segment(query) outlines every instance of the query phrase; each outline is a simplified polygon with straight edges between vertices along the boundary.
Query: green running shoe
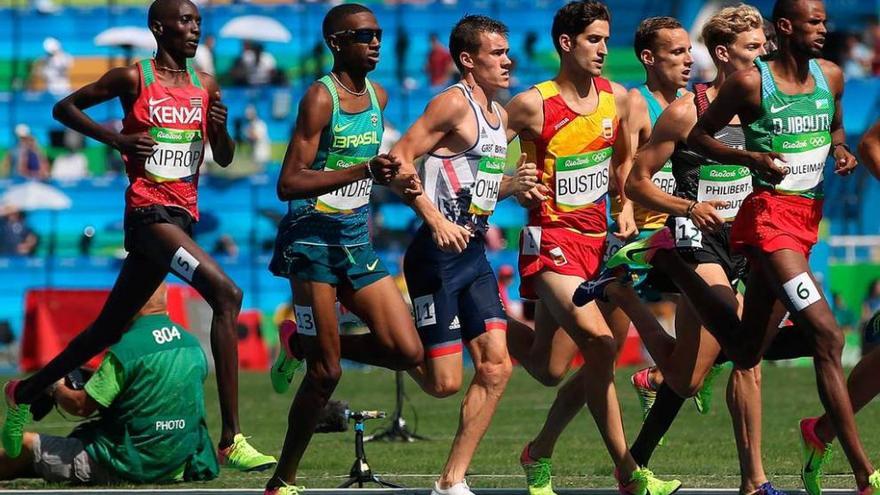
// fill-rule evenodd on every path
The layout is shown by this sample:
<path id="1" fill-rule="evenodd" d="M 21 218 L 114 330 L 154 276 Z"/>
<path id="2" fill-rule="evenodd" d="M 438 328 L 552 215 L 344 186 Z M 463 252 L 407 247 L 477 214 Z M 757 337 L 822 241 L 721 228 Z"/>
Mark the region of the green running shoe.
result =
<path id="1" fill-rule="evenodd" d="M 291 350 L 289 341 L 292 336 L 296 334 L 297 328 L 296 324 L 290 320 L 284 320 L 279 327 L 279 339 L 282 346 L 274 363 L 270 370 L 270 379 L 273 389 L 276 393 L 281 394 L 288 390 L 296 372 L 302 369 L 304 365 L 304 361 L 296 358 Z"/>
<path id="2" fill-rule="evenodd" d="M 606 266 L 609 269 L 624 265 L 631 266 L 651 266 L 650 262 L 657 250 L 675 248 L 675 241 L 668 227 L 663 227 L 645 239 L 637 240 L 623 246 L 607 261 Z"/>
<path id="3" fill-rule="evenodd" d="M 220 462 L 223 466 L 241 471 L 260 471 L 268 469 L 277 464 L 277 460 L 272 456 L 262 454 L 249 444 L 246 437 L 239 433 L 234 436 L 233 444 L 226 448 L 218 451 Z"/>
<path id="4" fill-rule="evenodd" d="M 263 495 L 301 495 L 305 490 L 305 486 L 297 486 L 289 485 L 285 483 L 282 486 L 270 489 L 266 488 Z"/>
<path id="5" fill-rule="evenodd" d="M 875 470 L 869 477 L 869 486 L 865 489 L 859 491 L 859 495 L 867 494 L 869 489 L 874 495 L 880 493 L 880 470 Z"/>
<path id="6" fill-rule="evenodd" d="M 801 434 L 800 436 L 802 448 L 802 453 L 803 465 L 801 471 L 801 476 L 804 486 L 805 491 L 810 495 L 821 495 L 822 491 L 821 481 L 823 474 L 823 468 L 830 459 L 832 454 L 831 443 L 825 444 L 818 437 L 815 432 L 815 425 L 819 418 L 806 418 L 801 420 L 799 425 Z"/>
<path id="7" fill-rule="evenodd" d="M 713 398 L 713 384 L 716 379 L 723 370 L 723 365 L 718 365 L 713 365 L 704 378 L 702 386 L 693 397 L 694 403 L 698 412 L 702 415 L 709 414 Z"/>
<path id="8" fill-rule="evenodd" d="M 646 468 L 639 468 L 632 473 L 630 481 L 625 484 L 620 481 L 618 487 L 620 495 L 671 495 L 677 492 L 681 487 L 681 482 L 678 480 L 664 481 L 656 478 L 652 472 Z"/>
<path id="9" fill-rule="evenodd" d="M 19 380 L 12 380 L 7 382 L 4 388 L 4 393 L 6 400 L 7 408 L 6 415 L 2 430 L 2 444 L 7 454 L 11 458 L 16 458 L 21 455 L 24 429 L 25 426 L 32 421 L 32 417 L 29 404 L 16 404 L 14 397 L 14 392 L 20 382 Z"/>
<path id="10" fill-rule="evenodd" d="M 544 458 L 534 459 L 530 456 L 529 451 L 530 444 L 527 444 L 521 453 L 520 462 L 526 476 L 529 495 L 556 495 L 552 488 L 551 477 L 551 459 L 546 457 Z"/>
<path id="11" fill-rule="evenodd" d="M 649 375 L 652 368 L 648 367 L 638 371 L 631 376 L 630 380 L 637 395 L 642 411 L 643 422 L 646 419 L 656 399 L 657 391 L 650 385 Z M 656 445 L 663 446 L 665 443 L 665 437 L 661 437 Z"/>

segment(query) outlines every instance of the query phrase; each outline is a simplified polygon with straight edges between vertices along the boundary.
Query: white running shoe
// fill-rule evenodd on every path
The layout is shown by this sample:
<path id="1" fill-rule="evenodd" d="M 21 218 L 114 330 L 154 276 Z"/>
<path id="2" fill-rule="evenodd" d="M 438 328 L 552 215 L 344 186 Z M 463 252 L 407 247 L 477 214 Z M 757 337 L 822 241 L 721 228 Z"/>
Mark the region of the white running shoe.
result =
<path id="1" fill-rule="evenodd" d="M 445 489 L 440 488 L 439 483 L 435 482 L 432 490 L 431 495 L 475 495 L 468 486 L 466 479 L 461 481 Z"/>

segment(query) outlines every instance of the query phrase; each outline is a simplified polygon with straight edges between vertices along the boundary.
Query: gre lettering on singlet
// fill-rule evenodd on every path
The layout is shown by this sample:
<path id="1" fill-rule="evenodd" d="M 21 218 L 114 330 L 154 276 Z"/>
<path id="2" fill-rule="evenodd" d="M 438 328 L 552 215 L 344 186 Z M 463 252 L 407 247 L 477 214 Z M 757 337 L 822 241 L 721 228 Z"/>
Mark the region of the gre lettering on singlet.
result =
<path id="1" fill-rule="evenodd" d="M 791 302 L 793 307 L 797 311 L 801 311 L 821 299 L 822 297 L 821 293 L 814 283 L 811 277 L 805 271 L 783 284 L 783 289 Z"/>
<path id="2" fill-rule="evenodd" d="M 297 332 L 303 335 L 314 336 L 318 335 L 312 307 L 310 306 L 306 306 L 294 305 L 295 315 L 297 327 Z"/>
<path id="3" fill-rule="evenodd" d="M 539 255 L 541 242 L 542 230 L 541 226 L 526 226 L 523 232 L 521 250 L 521 254 L 526 255 Z"/>
<path id="4" fill-rule="evenodd" d="M 652 176 L 652 182 L 659 188 L 668 194 L 673 195 L 676 188 L 676 182 L 672 170 L 672 164 L 668 159 L 660 170 Z"/>
<path id="5" fill-rule="evenodd" d="M 702 248 L 702 232 L 693 222 L 690 218 L 682 217 L 675 217 L 675 239 L 676 247 L 681 248 Z"/>
<path id="6" fill-rule="evenodd" d="M 609 180 L 609 166 L 612 155 L 612 148 L 608 147 L 600 150 L 576 155 L 557 157 L 555 162 L 556 198 L 557 207 L 562 211 L 573 211 L 597 202 L 607 193 Z"/>
<path id="7" fill-rule="evenodd" d="M 433 325 L 437 323 L 434 299 L 432 295 L 428 294 L 414 298 L 413 303 L 413 310 L 417 328 L 422 328 L 426 326 Z"/>
<path id="8" fill-rule="evenodd" d="M 204 141 L 200 130 L 181 130 L 158 127 L 152 127 L 149 131 L 151 136 L 156 143 L 153 154 L 145 161 L 145 170 L 153 180 L 160 182 L 186 179 L 196 174 L 204 152 Z"/>
<path id="9" fill-rule="evenodd" d="M 772 150 L 782 154 L 784 163 L 776 160 L 776 164 L 787 171 L 787 175 L 775 188 L 780 191 L 794 193 L 800 193 L 809 191 L 815 188 L 823 181 L 823 171 L 831 144 L 831 134 L 825 130 L 806 134 L 774 136 L 772 142 Z"/>
<path id="10" fill-rule="evenodd" d="M 316 210 L 326 213 L 344 213 L 353 211 L 368 204 L 372 186 L 372 179 L 365 178 L 343 186 L 329 193 L 319 196 L 316 203 Z M 343 156 L 333 153 L 329 153 L 323 170 L 330 171 L 343 170 L 367 161 L 371 158 Z"/>
<path id="11" fill-rule="evenodd" d="M 172 258 L 170 267 L 172 271 L 189 282 L 192 282 L 193 277 L 196 270 L 200 263 L 196 258 L 183 247 L 181 246 L 174 254 Z"/>
<path id="12" fill-rule="evenodd" d="M 715 200 L 723 201 L 724 205 L 715 208 L 719 215 L 726 220 L 734 219 L 745 198 L 752 192 L 752 180 L 749 168 L 737 165 L 705 165 L 700 167 L 700 171 L 697 196 L 697 201 L 703 202 Z"/>
<path id="13" fill-rule="evenodd" d="M 506 162 L 505 158 L 490 156 L 484 156 L 479 160 L 478 171 L 474 183 L 471 190 L 471 201 L 468 213 L 486 216 L 491 215 L 496 206 L 500 191 L 500 187 Z"/>

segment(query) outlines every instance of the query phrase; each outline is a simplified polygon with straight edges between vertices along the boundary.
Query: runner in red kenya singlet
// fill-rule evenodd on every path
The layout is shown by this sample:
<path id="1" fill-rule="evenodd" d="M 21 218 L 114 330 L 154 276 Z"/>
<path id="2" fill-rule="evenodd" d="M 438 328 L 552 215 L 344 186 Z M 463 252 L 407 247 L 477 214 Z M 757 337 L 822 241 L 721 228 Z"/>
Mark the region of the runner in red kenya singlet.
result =
<path id="1" fill-rule="evenodd" d="M 155 59 L 113 69 L 56 104 L 54 115 L 64 125 L 117 149 L 122 155 L 131 184 L 126 192 L 125 246 L 129 254 L 100 315 L 43 369 L 28 379 L 8 382 L 5 391 L 8 408 L 2 436 L 3 445 L 13 458 L 20 454 L 22 429 L 30 419 L 29 404 L 61 377 L 119 339 L 137 310 L 142 307 L 170 271 L 198 290 L 212 308 L 211 342 L 216 367 L 222 426 L 219 445 L 222 462 L 239 470 L 265 469 L 275 463 L 275 459 L 255 451 L 239 432 L 237 398 L 237 336 L 235 328 L 243 293 L 210 256 L 191 239 L 193 225 L 198 220 L 197 197 L 198 170 L 203 158 L 206 138 L 211 143 L 216 163 L 227 167 L 232 160 L 235 146 L 226 129 L 227 111 L 214 78 L 206 73 L 197 73 L 186 63 L 195 53 L 200 36 L 201 17 L 196 6 L 188 0 L 157 0 L 149 7 L 148 22 L 159 47 Z M 85 114 L 83 109 L 119 97 L 126 113 L 121 134 L 101 126 Z"/>

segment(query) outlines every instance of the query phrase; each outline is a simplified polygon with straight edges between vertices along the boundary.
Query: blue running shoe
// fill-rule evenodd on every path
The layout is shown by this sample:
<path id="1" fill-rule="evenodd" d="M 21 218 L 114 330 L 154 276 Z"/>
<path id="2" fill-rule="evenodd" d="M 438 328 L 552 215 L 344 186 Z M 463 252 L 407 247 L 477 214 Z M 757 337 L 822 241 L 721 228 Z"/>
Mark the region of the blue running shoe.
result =
<path id="1" fill-rule="evenodd" d="M 599 300 L 608 303 L 608 299 L 604 291 L 611 282 L 617 281 L 623 284 L 632 283 L 632 277 L 626 267 L 622 270 L 619 268 L 603 270 L 596 279 L 583 282 L 579 286 L 575 291 L 572 297 L 572 302 L 579 307 L 583 306 L 594 300 Z"/>
<path id="2" fill-rule="evenodd" d="M 760 485 L 758 489 L 753 495 L 786 495 L 786 493 L 775 488 L 770 481 L 768 481 Z"/>

